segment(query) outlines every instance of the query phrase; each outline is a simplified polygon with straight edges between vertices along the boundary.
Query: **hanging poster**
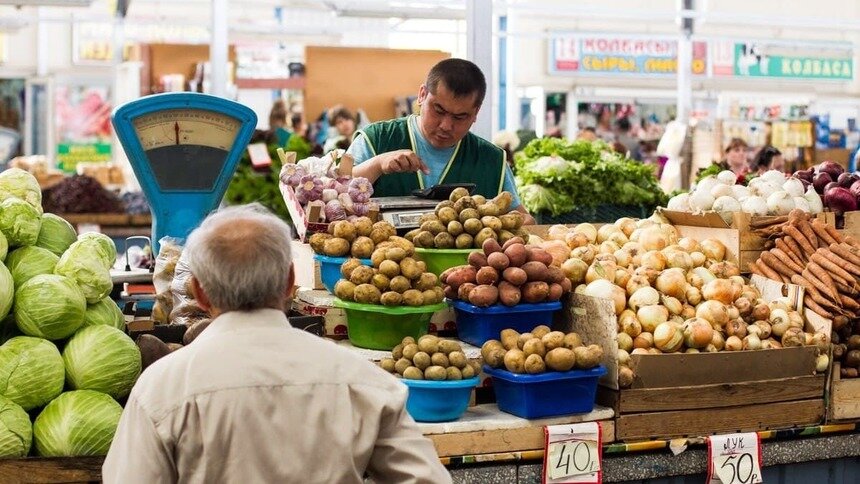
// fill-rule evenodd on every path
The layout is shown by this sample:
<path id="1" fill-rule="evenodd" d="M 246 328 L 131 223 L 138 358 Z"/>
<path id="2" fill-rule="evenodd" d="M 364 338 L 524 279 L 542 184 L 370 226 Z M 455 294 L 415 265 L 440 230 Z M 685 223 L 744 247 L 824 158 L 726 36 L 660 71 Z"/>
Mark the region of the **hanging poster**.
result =
<path id="1" fill-rule="evenodd" d="M 711 43 L 713 74 L 717 77 L 805 79 L 843 81 L 849 81 L 854 78 L 853 49 L 849 44 L 828 48 L 816 46 L 797 44 L 790 46 L 764 41 L 720 41 Z"/>
<path id="2" fill-rule="evenodd" d="M 68 172 L 74 172 L 79 162 L 107 162 L 112 160 L 111 148 L 112 138 L 112 130 L 110 122 L 111 106 L 109 88 L 104 86 L 72 85 L 60 85 L 55 88 L 55 125 L 57 133 L 56 159 L 59 168 Z"/>

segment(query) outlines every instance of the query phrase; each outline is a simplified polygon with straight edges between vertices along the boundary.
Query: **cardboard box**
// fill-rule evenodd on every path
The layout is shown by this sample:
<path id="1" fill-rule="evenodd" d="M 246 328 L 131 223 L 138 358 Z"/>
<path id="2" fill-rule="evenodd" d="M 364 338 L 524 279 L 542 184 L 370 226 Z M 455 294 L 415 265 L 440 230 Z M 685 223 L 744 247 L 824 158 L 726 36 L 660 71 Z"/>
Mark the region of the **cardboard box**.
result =
<path id="1" fill-rule="evenodd" d="M 321 279 L 320 268 L 320 264 L 314 257 L 314 253 L 309 244 L 294 240 L 291 245 L 291 251 L 295 274 L 295 285 L 299 287 L 314 289 L 325 289 Z"/>

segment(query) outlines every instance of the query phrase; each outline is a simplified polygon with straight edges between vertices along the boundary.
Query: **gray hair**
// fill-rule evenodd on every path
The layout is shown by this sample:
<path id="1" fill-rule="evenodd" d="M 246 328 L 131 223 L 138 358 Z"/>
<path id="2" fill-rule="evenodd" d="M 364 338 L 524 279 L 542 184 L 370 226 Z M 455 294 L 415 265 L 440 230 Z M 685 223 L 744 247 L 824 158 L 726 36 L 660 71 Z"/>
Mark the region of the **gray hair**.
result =
<path id="1" fill-rule="evenodd" d="M 265 308 L 278 307 L 286 297 L 288 276 L 291 265 L 290 245 L 292 237 L 289 225 L 259 204 L 251 204 L 225 208 L 212 213 L 190 234 L 185 249 L 188 253 L 188 263 L 192 273 L 209 299 L 211 306 L 221 311 L 246 311 Z"/>

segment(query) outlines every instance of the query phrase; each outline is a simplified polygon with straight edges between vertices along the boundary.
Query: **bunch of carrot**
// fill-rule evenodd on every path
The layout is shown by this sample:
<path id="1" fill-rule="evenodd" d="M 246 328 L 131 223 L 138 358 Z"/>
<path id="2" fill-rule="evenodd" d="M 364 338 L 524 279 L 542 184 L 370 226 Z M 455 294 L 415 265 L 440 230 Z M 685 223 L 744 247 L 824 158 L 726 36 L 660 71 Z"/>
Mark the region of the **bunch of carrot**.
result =
<path id="1" fill-rule="evenodd" d="M 835 228 L 817 219 L 810 220 L 809 215 L 799 210 L 792 210 L 782 228 L 783 236 L 775 239 L 775 247 L 762 253 L 757 261 L 750 264 L 750 271 L 773 280 L 791 283 L 804 287 L 805 291 L 804 305 L 822 317 L 833 320 L 836 331 L 850 320 L 860 317 L 860 304 L 857 299 L 860 294 L 860 242 L 852 237 L 842 237 Z"/>

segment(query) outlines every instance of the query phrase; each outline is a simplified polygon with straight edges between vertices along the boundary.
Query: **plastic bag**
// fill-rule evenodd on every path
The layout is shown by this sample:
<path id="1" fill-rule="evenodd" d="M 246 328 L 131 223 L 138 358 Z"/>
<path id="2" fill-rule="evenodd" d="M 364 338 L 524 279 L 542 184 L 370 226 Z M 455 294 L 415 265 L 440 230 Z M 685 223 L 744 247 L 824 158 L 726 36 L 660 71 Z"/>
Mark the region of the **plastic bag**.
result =
<path id="1" fill-rule="evenodd" d="M 169 290 L 173 279 L 176 267 L 182 252 L 182 240 L 164 236 L 160 241 L 160 250 L 155 262 L 155 266 L 153 276 L 153 282 L 157 295 Z"/>

